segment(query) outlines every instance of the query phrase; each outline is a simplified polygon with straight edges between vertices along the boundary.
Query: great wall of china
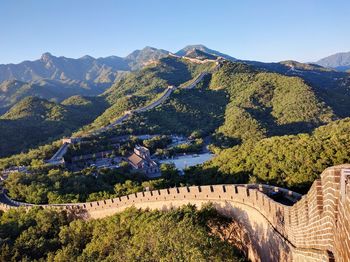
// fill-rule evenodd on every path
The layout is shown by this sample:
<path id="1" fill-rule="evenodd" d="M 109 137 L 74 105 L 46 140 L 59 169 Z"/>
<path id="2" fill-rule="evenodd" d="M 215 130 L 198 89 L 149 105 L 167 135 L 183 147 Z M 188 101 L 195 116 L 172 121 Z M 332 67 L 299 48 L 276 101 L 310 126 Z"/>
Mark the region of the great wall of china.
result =
<path id="1" fill-rule="evenodd" d="M 95 135 L 106 131 L 120 124 L 124 121 L 130 118 L 133 114 L 137 113 L 141 113 L 152 109 L 161 104 L 171 95 L 174 90 L 179 89 L 191 89 L 195 87 L 209 72 L 202 72 L 196 77 L 188 84 L 182 87 L 172 86 L 168 86 L 168 88 L 161 94 L 159 98 L 149 104 L 139 108 L 132 110 L 125 111 L 123 115 L 116 119 L 108 125 L 99 129 L 93 131 L 92 134 Z M 168 54 L 171 56 L 180 59 L 184 59 L 198 64 L 211 63 L 215 63 L 216 66 L 210 71 L 216 71 L 220 66 L 223 58 L 219 57 L 215 60 L 208 59 L 202 60 L 191 58 L 184 56 L 181 57 L 173 54 Z"/>
<path id="2" fill-rule="evenodd" d="M 123 115 L 114 120 L 113 122 L 106 126 L 102 127 L 87 134 L 84 136 L 98 135 L 111 129 L 116 126 L 122 124 L 126 120 L 130 118 L 133 114 L 140 113 L 150 110 L 161 104 L 171 95 L 174 90 L 179 89 L 191 89 L 195 87 L 209 72 L 202 72 L 196 77 L 188 84 L 182 87 L 170 86 L 161 94 L 159 98 L 149 104 L 139 108 L 132 110 L 125 111 Z M 64 154 L 66 153 L 70 142 L 64 142 L 54 155 L 47 161 L 47 164 L 52 165 L 60 165 L 64 162 L 63 159 Z M 193 62 L 198 63 L 198 61 L 202 61 L 199 63 L 215 62 L 217 64 L 213 70 L 214 72 L 220 65 L 220 60 L 216 61 L 217 60 L 207 60 L 209 59 L 203 61 L 197 59 L 193 59 L 182 57 Z M 69 140 L 68 138 L 63 140 Z M 74 137 L 70 139 L 75 139 Z M 172 55 L 176 57 L 178 56 Z"/>
<path id="3" fill-rule="evenodd" d="M 22 208 L 29 209 L 35 206 L 40 206 L 44 208 L 63 209 L 79 214 L 83 219 L 100 218 L 112 215 L 133 206 L 137 208 L 167 210 L 189 204 L 200 206 L 210 203 L 222 214 L 237 222 L 248 239 L 248 257 L 253 261 L 350 261 L 350 165 L 342 165 L 328 168 L 324 171 L 319 179 L 315 181 L 307 194 L 303 196 L 282 188 L 263 185 L 216 185 L 183 187 L 141 192 L 121 197 L 87 203 L 36 205 L 14 201 L 5 194 L 0 194 L 0 210 L 6 211 L 13 208 Z M 110 127 L 120 124 L 132 114 L 145 111 L 151 109 L 165 101 L 176 87 L 169 87 L 159 99 L 144 107 L 126 113 L 112 123 Z M 272 191 L 282 194 L 287 198 L 298 200 L 292 205 L 285 205 L 274 200 L 267 194 Z M 202 73 L 183 89 L 193 88 L 207 73 Z M 64 153 L 65 149 L 57 151 L 56 156 Z M 102 131 L 108 130 L 105 126 Z"/>
<path id="4" fill-rule="evenodd" d="M 132 206 L 143 209 L 152 209 L 167 210 L 187 204 L 192 204 L 199 207 L 209 202 L 221 213 L 232 218 L 239 223 L 249 238 L 251 244 L 248 251 L 248 257 L 254 261 L 350 261 L 350 165 L 342 165 L 328 168 L 324 171 L 319 179 L 315 181 L 307 194 L 302 196 L 285 189 L 263 185 L 225 185 L 197 186 L 174 188 L 135 193 L 127 196 L 86 203 L 40 205 L 44 208 L 64 209 L 73 211 L 78 213 L 86 219 L 91 218 L 102 218 L 124 210 Z M 301 199 L 291 206 L 278 203 L 268 196 L 267 192 L 272 190 L 281 193 L 290 198 Z M 22 206 L 28 209 L 36 205 L 27 204 L 14 201 L 3 195 L 0 207 L 4 211 Z"/>

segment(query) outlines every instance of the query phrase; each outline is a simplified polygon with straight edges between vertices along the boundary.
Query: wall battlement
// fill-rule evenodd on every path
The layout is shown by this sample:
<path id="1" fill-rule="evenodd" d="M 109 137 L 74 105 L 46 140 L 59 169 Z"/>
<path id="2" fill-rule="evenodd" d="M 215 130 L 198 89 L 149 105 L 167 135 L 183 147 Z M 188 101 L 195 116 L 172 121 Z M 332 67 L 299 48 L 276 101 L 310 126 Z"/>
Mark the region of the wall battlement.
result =
<path id="1" fill-rule="evenodd" d="M 307 194 L 303 196 L 285 189 L 263 185 L 219 185 L 183 187 L 141 192 L 121 197 L 86 203 L 73 204 L 41 205 L 45 208 L 53 208 L 79 210 L 84 213 L 86 218 L 98 218 L 108 216 L 132 206 L 144 209 L 148 208 L 165 210 L 178 207 L 190 203 L 200 206 L 210 201 L 219 212 L 233 218 L 243 225 L 252 239 L 254 239 L 253 247 L 249 254 L 250 258 L 256 261 L 262 260 L 277 261 L 329 261 L 334 259 L 338 261 L 350 261 L 350 184 L 347 180 L 341 181 L 342 173 L 350 169 L 350 165 L 343 165 L 328 168 L 322 173 L 321 178 L 315 181 Z M 285 196 L 294 199 L 301 199 L 291 206 L 276 202 L 267 195 L 272 191 L 279 192 Z M 8 205 L 2 203 L 0 208 L 5 210 L 25 204 L 8 199 Z M 25 208 L 30 208 L 35 205 L 26 204 Z M 276 253 L 277 246 L 279 251 Z"/>

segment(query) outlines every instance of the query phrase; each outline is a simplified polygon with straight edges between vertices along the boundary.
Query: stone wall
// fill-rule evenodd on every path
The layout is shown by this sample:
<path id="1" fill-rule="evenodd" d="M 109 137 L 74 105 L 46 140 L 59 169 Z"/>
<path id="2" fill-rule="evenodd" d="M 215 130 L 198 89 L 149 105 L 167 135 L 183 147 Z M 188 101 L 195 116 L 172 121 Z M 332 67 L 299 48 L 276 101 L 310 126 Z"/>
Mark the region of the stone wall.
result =
<path id="1" fill-rule="evenodd" d="M 291 197 L 298 198 L 297 194 L 281 188 L 258 185 L 225 185 L 199 186 L 175 188 L 136 193 L 118 198 L 79 204 L 49 205 L 42 205 L 46 207 L 77 210 L 86 218 L 100 218 L 108 216 L 132 206 L 144 209 L 148 208 L 153 209 L 166 210 L 179 207 L 185 204 L 194 204 L 199 207 L 206 203 L 211 202 L 220 213 L 233 218 L 243 226 L 250 238 L 249 257 L 254 261 L 333 261 L 350 261 L 350 185 L 345 184 L 345 191 L 341 194 L 341 178 L 342 170 L 350 169 L 350 165 L 343 165 L 326 169 L 322 174 L 320 179 L 315 181 L 307 194 L 301 197 L 299 201 L 292 206 L 287 206 L 276 202 L 267 196 L 266 191 L 273 189 Z M 0 208 L 7 209 L 11 207 L 3 204 Z M 18 207 L 21 203 L 15 202 Z"/>

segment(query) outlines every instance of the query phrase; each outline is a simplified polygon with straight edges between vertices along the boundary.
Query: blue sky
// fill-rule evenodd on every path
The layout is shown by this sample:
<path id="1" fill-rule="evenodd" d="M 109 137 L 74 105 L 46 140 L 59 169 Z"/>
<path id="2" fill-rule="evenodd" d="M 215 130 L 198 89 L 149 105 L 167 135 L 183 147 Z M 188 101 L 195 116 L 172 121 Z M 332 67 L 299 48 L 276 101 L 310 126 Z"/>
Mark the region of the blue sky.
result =
<path id="1" fill-rule="evenodd" d="M 113 0 L 0 0 L 0 63 L 16 63 L 21 61 L 38 59 L 42 53 L 48 51 L 55 55 L 77 58 L 87 54 L 97 57 L 113 55 L 124 56 L 134 50 L 149 46 L 175 51 L 189 44 L 202 44 L 241 59 L 265 61 L 278 61 L 292 59 L 304 62 L 315 60 L 340 51 L 350 51 L 350 1 L 344 0 L 234 0 Z"/>

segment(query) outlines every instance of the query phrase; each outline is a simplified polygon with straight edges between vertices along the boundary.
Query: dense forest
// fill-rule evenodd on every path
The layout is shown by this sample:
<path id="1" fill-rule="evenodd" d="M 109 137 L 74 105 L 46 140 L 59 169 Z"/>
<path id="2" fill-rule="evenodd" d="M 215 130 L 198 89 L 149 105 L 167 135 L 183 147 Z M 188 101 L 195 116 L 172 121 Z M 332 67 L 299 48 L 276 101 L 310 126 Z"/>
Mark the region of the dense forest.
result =
<path id="1" fill-rule="evenodd" d="M 318 89 L 299 77 L 284 76 L 280 74 L 258 70 L 252 66 L 242 63 L 225 61 L 219 69 L 206 77 L 193 90 L 177 90 L 161 105 L 147 112 L 137 114 L 107 134 L 96 137 L 89 144 L 73 146 L 76 154 L 102 151 L 111 148 L 106 138 L 120 135 L 151 134 L 180 134 L 188 136 L 196 132 L 200 137 L 211 137 L 211 149 L 218 156 L 203 166 L 186 170 L 184 177 L 175 181 L 185 184 L 200 184 L 255 181 L 293 188 L 298 191 L 305 192 L 312 182 L 327 166 L 348 161 L 349 157 L 346 149 L 350 139 L 348 135 L 348 119 L 333 121 L 340 118 L 329 104 L 323 101 Z M 91 126 L 100 126 L 109 122 L 126 110 L 134 108 L 151 100 L 163 90 L 158 87 L 185 82 L 203 70 L 213 65 L 197 65 L 175 58 L 163 58 L 158 62 L 117 81 L 104 95 L 105 100 L 112 105 Z M 47 192 L 35 202 L 59 202 L 64 200 L 81 201 L 109 196 L 115 194 L 114 186 L 118 183 L 125 183 L 127 176 L 119 181 L 112 179 L 108 185 L 93 182 L 92 177 L 78 173 L 61 176 L 65 171 L 60 170 L 59 188 L 68 188 L 68 191 L 53 188 L 54 181 L 46 180 L 51 176 L 46 176 L 43 183 L 40 177 L 49 172 L 18 180 L 17 185 L 32 186 L 22 192 Z M 34 155 L 38 160 L 48 158 L 48 154 L 40 150 L 31 150 L 28 154 L 15 155 L 0 161 L 0 166 L 21 165 L 30 165 Z M 82 107 L 85 111 L 90 102 L 80 97 L 73 97 L 63 102 L 62 107 Z M 26 201 L 30 194 L 19 195 L 12 182 L 12 197 Z M 50 113 L 50 118 L 68 112 L 59 107 Z M 48 192 L 56 192 L 62 200 L 47 196 Z M 169 155 L 175 152 L 166 152 L 159 148 L 158 153 Z M 82 185 L 82 190 L 69 185 L 75 183 Z M 47 146 L 47 152 L 52 152 L 56 146 Z M 133 177 L 137 189 L 140 185 L 138 180 Z M 132 149 L 132 145 L 128 145 L 123 151 Z M 186 152 L 185 148 L 178 148 L 179 152 Z M 71 196 L 67 197 L 69 189 L 73 192 Z M 19 111 L 15 115 L 20 117 L 23 112 Z M 174 184 L 167 181 L 163 186 Z M 122 177 L 118 171 L 115 177 Z M 202 141 L 198 140 L 198 145 L 202 145 Z M 157 148 L 150 148 L 154 153 Z M 97 191 L 103 192 L 98 196 Z M 88 195 L 95 194 L 95 198 Z M 86 173 L 95 173 L 91 170 Z M 334 92 L 339 92 L 339 87 Z"/>
<path id="2" fill-rule="evenodd" d="M 147 112 L 133 116 L 132 118 L 116 128 L 114 132 L 118 134 L 142 134 L 146 133 L 155 134 L 182 134 L 188 136 L 194 131 L 198 131 L 204 135 L 209 135 L 213 133 L 217 127 L 223 123 L 225 106 L 228 101 L 227 94 L 222 90 L 211 90 L 207 88 L 210 78 L 205 78 L 202 82 L 198 84 L 197 88 L 189 90 L 175 90 L 172 96 L 161 105 Z"/>
<path id="3" fill-rule="evenodd" d="M 13 166 L 27 166 L 29 173 L 14 173 L 1 183 L 10 198 L 20 201 L 37 204 L 93 201 L 121 196 L 145 190 L 153 190 L 178 186 L 238 183 L 265 183 L 289 188 L 304 194 L 316 178 L 329 166 L 350 162 L 350 107 L 345 100 L 349 95 L 348 77 L 313 65 L 306 65 L 288 61 L 278 64 L 260 64 L 224 61 L 215 71 L 214 63 L 196 64 L 182 58 L 167 56 L 151 63 L 141 69 L 121 76 L 102 95 L 95 97 L 72 96 L 58 103 L 35 97 L 26 97 L 0 116 L 0 158 L 0 170 Z M 28 211 L 19 209 L 0 214 L 0 261 L 181 261 L 189 259 L 195 261 L 245 261 L 237 250 L 211 232 L 211 227 L 228 221 L 209 207 L 199 210 L 192 206 L 187 206 L 178 210 L 162 211 L 142 211 L 132 208 L 108 218 L 87 221 L 79 220 L 75 214 L 35 208 Z M 69 169 L 74 156 L 97 153 L 108 150 L 113 157 L 127 157 L 137 144 L 148 147 L 151 153 L 160 158 L 192 152 L 201 152 L 207 144 L 215 156 L 210 162 L 185 169 L 181 175 L 172 164 L 160 164 L 161 178 L 150 179 L 140 173 L 133 172 L 127 162 L 123 161 L 114 169 L 98 168 L 88 163 L 78 164 L 79 170 Z M 67 166 L 52 167 L 45 165 L 45 160 L 49 159 L 60 146 L 58 139 L 63 136 L 80 135 L 109 124 L 125 112 L 147 104 L 160 96 L 169 85 L 179 86 L 164 103 L 146 112 L 136 114 L 112 130 L 85 138 L 83 142 L 69 146 L 65 159 Z M 191 142 L 168 148 L 172 141 L 170 134 L 189 137 Z M 210 71 L 194 89 L 181 89 L 200 73 Z M 190 53 L 193 57 L 214 58 L 200 51 Z M 157 135 L 142 141 L 135 136 L 144 134 Z M 117 139 L 126 135 L 128 139 L 122 142 Z"/>
<path id="4" fill-rule="evenodd" d="M 293 133 L 297 133 L 310 131 L 316 126 L 329 122 L 336 118 L 331 108 L 318 99 L 314 91 L 300 78 L 283 76 L 275 73 L 257 72 L 252 68 L 244 64 L 234 63 L 225 63 L 221 69 L 213 75 L 210 88 L 217 90 L 226 90 L 230 96 L 230 102 L 226 105 L 225 123 L 218 129 L 218 133 L 222 133 L 226 136 L 238 139 L 245 141 L 250 139 L 257 140 L 267 136 L 281 135 Z"/>
<path id="5" fill-rule="evenodd" d="M 107 125 L 122 114 L 124 111 L 134 109 L 150 102 L 156 98 L 170 85 L 179 85 L 190 80 L 196 76 L 202 71 L 212 67 L 212 63 L 200 65 L 191 63 L 183 59 L 179 59 L 174 57 L 166 57 L 159 60 L 157 63 L 148 65 L 142 69 L 117 78 L 115 83 L 104 93 L 96 97 L 92 97 L 72 96 L 58 103 L 34 96 L 35 97 L 27 96 L 20 100 L 0 116 L 0 158 L 21 152 L 25 152 L 29 149 L 65 136 L 85 134 L 87 131 Z M 21 130 L 21 132 L 15 136 L 16 130 Z M 19 99 L 23 96 L 15 98 Z"/>
<path id="6" fill-rule="evenodd" d="M 149 103 L 163 93 L 169 85 L 173 85 L 178 86 L 190 81 L 200 73 L 213 67 L 213 63 L 199 65 L 191 63 L 183 59 L 179 59 L 174 57 L 166 57 L 161 59 L 156 63 L 145 67 L 139 71 L 127 75 L 119 80 L 113 85 L 102 95 L 109 104 L 111 106 L 89 126 L 87 126 L 82 130 L 88 130 L 100 127 L 108 124 L 121 115 L 127 110 L 136 109 Z"/>
<path id="7" fill-rule="evenodd" d="M 350 119 L 346 118 L 318 128 L 310 134 L 305 134 L 278 136 L 263 139 L 254 143 L 248 143 L 238 146 L 220 151 L 214 159 L 202 168 L 211 170 L 214 166 L 217 172 L 228 175 L 250 177 L 251 182 L 260 182 L 292 188 L 301 192 L 305 192 L 316 178 L 318 178 L 322 171 L 329 166 L 341 164 L 350 162 L 350 154 L 348 149 L 350 145 Z"/>
<path id="8" fill-rule="evenodd" d="M 184 206 L 183 208 L 166 212 L 158 211 L 142 211 L 132 208 L 108 218 L 86 221 L 75 219 L 74 215 L 63 211 L 59 212 L 35 208 L 27 212 L 23 209 L 13 210 L 0 214 L 0 261 L 175 261 L 183 261 L 187 260 L 200 261 L 246 261 L 236 248 L 221 240 L 215 235 L 211 233 L 211 227 L 227 221 L 209 206 L 199 210 L 192 206 Z"/>
<path id="9" fill-rule="evenodd" d="M 2 157 L 21 152 L 25 152 L 29 149 L 64 136 L 69 136 L 72 132 L 76 130 L 81 126 L 89 123 L 104 111 L 106 104 L 103 100 L 93 97 L 88 97 L 74 96 L 65 100 L 59 104 L 35 97 L 26 97 L 10 109 L 10 110 L 0 117 L 0 157 Z"/>

